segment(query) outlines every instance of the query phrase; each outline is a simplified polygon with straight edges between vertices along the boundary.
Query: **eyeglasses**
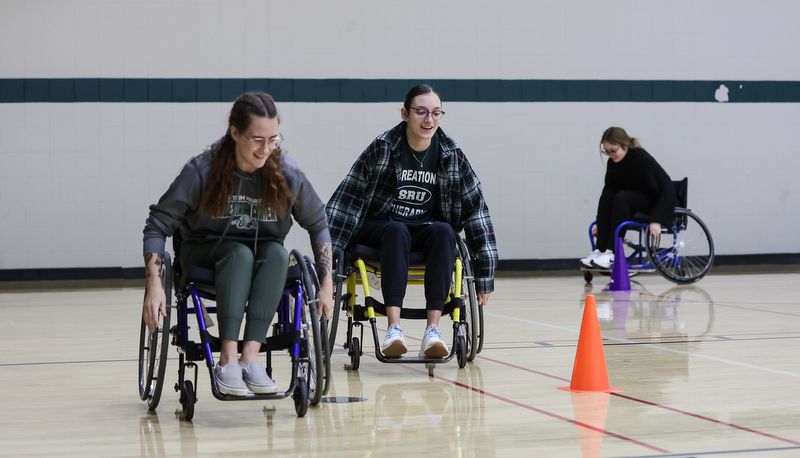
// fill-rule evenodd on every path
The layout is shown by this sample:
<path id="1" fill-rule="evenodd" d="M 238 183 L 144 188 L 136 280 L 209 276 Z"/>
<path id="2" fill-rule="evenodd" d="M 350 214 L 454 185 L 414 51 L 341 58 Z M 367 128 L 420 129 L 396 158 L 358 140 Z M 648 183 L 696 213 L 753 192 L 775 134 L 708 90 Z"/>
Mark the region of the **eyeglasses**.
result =
<path id="1" fill-rule="evenodd" d="M 613 154 L 616 155 L 620 148 L 618 145 L 616 148 L 610 150 L 606 150 L 601 143 L 600 148 L 600 152 L 605 155 L 608 156 Z"/>
<path id="2" fill-rule="evenodd" d="M 440 110 L 430 111 L 428 109 L 420 107 L 410 107 L 416 114 L 418 118 L 422 119 L 426 119 L 430 115 L 435 120 L 439 120 L 444 116 L 445 112 Z"/>
<path id="3" fill-rule="evenodd" d="M 270 150 L 278 148 L 281 144 L 284 138 L 280 133 L 272 137 L 267 138 L 258 136 L 249 136 L 245 134 L 241 134 L 245 137 L 253 144 L 255 150 L 261 150 L 266 144 Z"/>

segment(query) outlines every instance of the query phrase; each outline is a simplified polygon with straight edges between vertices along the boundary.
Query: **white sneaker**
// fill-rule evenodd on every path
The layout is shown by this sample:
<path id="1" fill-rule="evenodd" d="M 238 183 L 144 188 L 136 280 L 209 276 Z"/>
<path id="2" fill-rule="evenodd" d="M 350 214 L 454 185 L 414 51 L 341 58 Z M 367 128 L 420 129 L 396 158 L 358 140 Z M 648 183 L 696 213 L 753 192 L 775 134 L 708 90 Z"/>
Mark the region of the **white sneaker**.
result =
<path id="1" fill-rule="evenodd" d="M 449 350 L 443 340 L 441 332 L 437 326 L 429 326 L 425 332 L 419 354 L 419 357 L 436 358 L 443 358 L 449 355 Z"/>
<path id="2" fill-rule="evenodd" d="M 607 250 L 602 253 L 594 259 L 591 262 L 593 266 L 602 269 L 611 269 L 614 259 L 614 254 L 611 250 Z"/>
<path id="3" fill-rule="evenodd" d="M 587 267 L 592 267 L 592 260 L 596 259 L 601 253 L 599 249 L 595 249 L 589 256 L 580 259 L 581 264 L 582 264 Z"/>
<path id="4" fill-rule="evenodd" d="M 397 325 L 391 325 L 387 331 L 382 350 L 385 357 L 399 357 L 408 352 L 403 329 Z"/>

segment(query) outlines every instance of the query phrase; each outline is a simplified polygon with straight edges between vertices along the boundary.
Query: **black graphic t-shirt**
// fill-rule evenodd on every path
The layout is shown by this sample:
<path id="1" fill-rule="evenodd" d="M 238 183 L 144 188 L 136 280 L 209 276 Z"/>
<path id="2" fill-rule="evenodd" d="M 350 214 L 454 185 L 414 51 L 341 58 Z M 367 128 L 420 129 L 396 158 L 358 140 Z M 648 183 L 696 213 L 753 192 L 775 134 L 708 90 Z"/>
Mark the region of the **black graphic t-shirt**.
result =
<path id="1" fill-rule="evenodd" d="M 404 136 L 402 159 L 402 169 L 392 206 L 391 220 L 398 221 L 410 226 L 427 224 L 441 219 L 439 215 L 439 201 L 437 175 L 438 161 L 439 157 L 438 153 L 439 141 L 437 132 L 432 138 L 429 148 L 424 151 L 413 151 Z"/>

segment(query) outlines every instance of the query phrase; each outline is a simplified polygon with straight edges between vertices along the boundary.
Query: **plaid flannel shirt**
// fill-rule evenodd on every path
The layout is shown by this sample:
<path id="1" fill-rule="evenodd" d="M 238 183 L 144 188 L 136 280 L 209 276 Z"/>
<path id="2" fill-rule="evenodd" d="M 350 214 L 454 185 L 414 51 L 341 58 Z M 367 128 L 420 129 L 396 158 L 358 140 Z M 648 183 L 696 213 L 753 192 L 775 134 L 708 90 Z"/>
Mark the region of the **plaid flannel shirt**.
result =
<path id="1" fill-rule="evenodd" d="M 364 219 L 388 219 L 402 165 L 401 157 L 402 151 L 401 144 L 406 126 L 404 121 L 377 137 L 358 158 L 329 201 L 326 206 L 334 253 L 340 258 L 352 237 L 358 233 Z M 498 257 L 495 236 L 488 209 L 483 197 L 481 184 L 466 157 L 456 142 L 439 128 L 439 147 L 438 184 L 441 215 L 459 234 L 464 229 L 468 248 L 473 257 L 477 293 L 488 293 L 494 291 L 494 274 Z"/>

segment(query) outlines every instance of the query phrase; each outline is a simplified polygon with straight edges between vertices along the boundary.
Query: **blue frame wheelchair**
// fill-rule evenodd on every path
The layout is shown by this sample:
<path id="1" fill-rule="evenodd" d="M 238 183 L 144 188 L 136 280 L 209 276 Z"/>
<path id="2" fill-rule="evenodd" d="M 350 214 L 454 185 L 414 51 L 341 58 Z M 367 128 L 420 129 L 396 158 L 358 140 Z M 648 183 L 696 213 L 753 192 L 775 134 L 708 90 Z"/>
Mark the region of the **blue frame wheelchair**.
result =
<path id="1" fill-rule="evenodd" d="M 469 252 L 462 237 L 457 236 L 457 242 L 454 277 L 449 298 L 445 305 L 443 315 L 449 315 L 453 322 L 453 338 L 450 354 L 443 358 L 407 357 L 386 357 L 382 352 L 377 327 L 376 316 L 386 316 L 386 307 L 372 296 L 370 290 L 370 277 L 377 280 L 381 274 L 378 250 L 362 245 L 349 246 L 344 255 L 345 262 L 337 258 L 334 267 L 334 310 L 330 326 L 329 348 L 333 348 L 335 342 L 340 310 L 345 311 L 347 318 L 347 329 L 344 347 L 348 352 L 350 363 L 347 369 L 358 370 L 363 352 L 364 330 L 361 322 L 370 321 L 377 360 L 387 363 L 425 363 L 431 375 L 436 363 L 447 363 L 455 357 L 461 369 L 482 350 L 484 337 L 483 310 L 478 304 L 472 271 L 472 263 Z M 424 285 L 425 260 L 423 253 L 411 252 L 409 258 L 410 264 L 408 285 Z M 401 311 L 401 319 L 427 319 L 427 309 L 411 308 L 404 306 Z M 364 294 L 364 304 L 358 304 L 356 291 L 359 283 Z"/>
<path id="2" fill-rule="evenodd" d="M 164 382 L 168 350 L 171 343 L 178 351 L 178 380 L 174 386 L 175 391 L 180 393 L 181 419 L 192 420 L 197 399 L 198 366 L 194 362 L 205 360 L 211 380 L 211 390 L 214 397 L 223 401 L 280 399 L 292 396 L 297 414 L 300 418 L 306 414 L 309 405 L 317 405 L 328 390 L 330 381 L 329 354 L 327 344 L 327 321 L 317 318 L 317 294 L 319 284 L 312 261 L 295 250 L 291 250 L 286 283 L 272 328 L 272 334 L 261 347 L 260 352 L 266 354 L 266 371 L 272 378 L 272 352 L 283 350 L 288 351 L 292 365 L 290 385 L 285 390 L 270 394 L 249 393 L 245 396 L 234 396 L 221 393 L 216 384 L 213 353 L 219 353 L 220 339 L 209 333 L 208 327 L 213 326 L 210 315 L 216 313 L 216 304 L 207 307 L 203 300 L 214 301 L 214 271 L 190 265 L 188 269 L 188 280 L 181 284 L 182 266 L 178 263 L 180 242 L 177 232 L 173 239 L 175 259 L 171 264 L 169 253 L 165 253 L 164 289 L 166 294 L 168 312 L 166 317 L 161 317 L 158 329 L 152 333 L 142 320 L 140 336 L 139 361 L 139 393 L 142 400 L 146 401 L 150 410 L 155 410 L 159 403 Z M 196 316 L 198 342 L 189 339 L 189 315 Z M 177 304 L 172 304 L 172 288 L 174 284 Z M 170 327 L 173 311 L 178 323 Z M 241 353 L 242 344 L 241 340 L 238 347 Z"/>
<path id="3" fill-rule="evenodd" d="M 621 232 L 625 231 L 623 242 L 629 275 L 634 276 L 640 273 L 656 271 L 668 280 L 680 284 L 692 283 L 698 281 L 708 273 L 714 262 L 714 243 L 706 224 L 687 208 L 688 178 L 672 182 L 675 187 L 678 205 L 675 209 L 675 217 L 672 226 L 662 226 L 661 235 L 653 236 L 649 234 L 649 216 L 643 213 L 633 214 L 633 221 L 626 221 L 619 225 L 615 232 L 615 240 L 619 239 Z M 586 282 L 591 283 L 594 273 L 611 274 L 607 271 L 581 266 Z M 593 251 L 596 245 L 592 233 L 596 221 L 589 226 L 589 238 Z"/>

